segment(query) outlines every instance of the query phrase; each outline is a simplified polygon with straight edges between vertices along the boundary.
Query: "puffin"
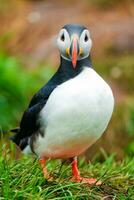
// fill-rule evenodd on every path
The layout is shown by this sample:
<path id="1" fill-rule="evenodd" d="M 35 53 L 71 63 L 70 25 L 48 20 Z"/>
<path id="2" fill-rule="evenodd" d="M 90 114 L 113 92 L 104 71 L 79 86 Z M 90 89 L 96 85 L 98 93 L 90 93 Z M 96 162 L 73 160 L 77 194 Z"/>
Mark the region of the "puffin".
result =
<path id="1" fill-rule="evenodd" d="M 77 163 L 77 157 L 87 150 L 92 145 L 99 139 L 106 129 L 112 116 L 114 105 L 114 99 L 112 91 L 110 87 L 97 72 L 93 68 L 90 55 L 92 44 L 89 30 L 85 26 L 77 24 L 68 24 L 62 27 L 57 37 L 57 44 L 60 54 L 60 64 L 58 69 L 52 77 L 32 98 L 22 117 L 19 128 L 11 130 L 14 134 L 12 140 L 25 154 L 32 153 L 37 156 L 41 165 L 45 179 L 49 177 L 46 167 L 46 163 L 47 159 L 63 159 L 70 161 L 72 172 L 72 180 L 78 182 L 83 182 L 89 184 L 97 184 L 97 180 L 94 178 L 85 178 L 80 175 Z"/>

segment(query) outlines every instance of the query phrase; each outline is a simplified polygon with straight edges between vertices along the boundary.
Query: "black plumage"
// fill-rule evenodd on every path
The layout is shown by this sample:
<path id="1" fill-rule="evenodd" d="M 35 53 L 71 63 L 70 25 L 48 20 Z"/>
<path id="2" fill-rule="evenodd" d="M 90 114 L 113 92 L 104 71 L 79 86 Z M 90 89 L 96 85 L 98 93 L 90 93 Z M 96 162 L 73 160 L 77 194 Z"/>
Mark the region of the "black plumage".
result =
<path id="1" fill-rule="evenodd" d="M 74 25 L 70 24 L 65 25 L 63 28 L 66 29 L 70 36 L 76 33 L 77 33 L 78 36 L 80 36 L 84 29 L 88 29 L 84 26 L 81 26 L 77 24 L 72 24 Z"/>

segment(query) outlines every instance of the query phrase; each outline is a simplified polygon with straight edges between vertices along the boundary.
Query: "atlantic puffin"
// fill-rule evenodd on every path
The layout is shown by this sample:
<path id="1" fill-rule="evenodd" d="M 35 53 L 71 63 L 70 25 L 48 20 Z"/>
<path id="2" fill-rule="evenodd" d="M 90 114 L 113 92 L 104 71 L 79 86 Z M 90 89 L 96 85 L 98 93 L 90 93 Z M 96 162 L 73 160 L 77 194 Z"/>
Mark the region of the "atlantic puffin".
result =
<path id="1" fill-rule="evenodd" d="M 106 129 L 111 118 L 114 106 L 114 99 L 112 91 L 110 87 L 94 69 L 93 69 L 91 61 L 90 52 L 92 46 L 92 42 L 89 30 L 84 26 L 76 24 L 66 24 L 60 31 L 57 38 L 57 45 L 60 52 L 60 65 L 57 71 L 52 77 L 32 98 L 28 107 L 25 111 L 22 117 L 19 128 L 12 130 L 15 133 L 12 139 L 21 149 L 25 153 L 29 153 L 31 152 L 37 155 L 43 170 L 44 176 L 47 177 L 47 170 L 45 165 L 47 159 L 69 159 L 71 164 L 73 180 L 78 182 L 82 182 L 90 184 L 96 183 L 96 179 L 92 178 L 85 178 L 81 177 L 77 166 L 77 157 L 81 154 L 97 141 Z"/>

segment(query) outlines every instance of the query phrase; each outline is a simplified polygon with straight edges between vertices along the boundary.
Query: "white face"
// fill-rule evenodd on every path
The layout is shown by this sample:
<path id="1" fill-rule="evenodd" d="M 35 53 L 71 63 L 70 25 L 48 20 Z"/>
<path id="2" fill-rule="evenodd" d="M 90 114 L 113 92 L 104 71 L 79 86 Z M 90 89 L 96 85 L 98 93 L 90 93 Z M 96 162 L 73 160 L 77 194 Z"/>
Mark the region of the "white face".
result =
<path id="1" fill-rule="evenodd" d="M 90 51 L 92 46 L 92 40 L 91 40 L 89 31 L 86 29 L 85 28 L 79 37 L 77 34 L 77 33 L 72 35 L 70 38 L 70 36 L 66 29 L 61 29 L 58 36 L 57 40 L 57 44 L 60 51 L 61 56 L 65 59 L 70 60 L 72 60 L 71 50 L 72 46 L 71 48 L 73 41 L 75 37 L 77 41 L 77 47 L 78 51 L 77 60 L 80 60 L 89 56 Z"/>

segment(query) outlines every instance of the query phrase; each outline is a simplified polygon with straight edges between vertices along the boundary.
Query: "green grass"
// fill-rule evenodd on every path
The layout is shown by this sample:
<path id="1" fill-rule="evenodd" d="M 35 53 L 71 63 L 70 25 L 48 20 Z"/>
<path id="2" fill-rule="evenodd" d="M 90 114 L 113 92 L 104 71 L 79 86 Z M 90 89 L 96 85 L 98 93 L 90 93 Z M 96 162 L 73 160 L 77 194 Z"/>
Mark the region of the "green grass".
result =
<path id="1" fill-rule="evenodd" d="M 94 185 L 89 187 L 88 185 L 81 183 L 74 183 L 70 181 L 71 173 L 70 167 L 67 163 L 61 167 L 61 163 L 57 160 L 49 161 L 47 163 L 47 167 L 54 178 L 50 181 L 44 179 L 41 169 L 36 158 L 30 157 L 23 157 L 17 160 L 13 160 L 13 152 L 4 149 L 7 148 L 3 145 L 1 152 L 0 163 L 0 199 L 9 200 L 9 199 L 16 200 L 28 200 L 33 199 L 37 200 L 48 199 L 65 199 L 69 200 L 76 199 L 91 199 L 100 200 L 105 197 L 105 199 L 113 199 L 126 200 L 134 199 L 134 158 L 127 158 L 123 160 L 125 161 L 115 162 L 113 155 L 106 157 L 101 163 L 96 160 L 93 161 L 92 164 L 88 164 L 82 159 L 80 159 L 79 168 L 83 176 L 88 177 L 95 177 L 103 182 L 101 186 L 96 186 Z M 11 144 L 11 149 L 13 148 Z"/>

